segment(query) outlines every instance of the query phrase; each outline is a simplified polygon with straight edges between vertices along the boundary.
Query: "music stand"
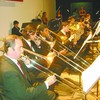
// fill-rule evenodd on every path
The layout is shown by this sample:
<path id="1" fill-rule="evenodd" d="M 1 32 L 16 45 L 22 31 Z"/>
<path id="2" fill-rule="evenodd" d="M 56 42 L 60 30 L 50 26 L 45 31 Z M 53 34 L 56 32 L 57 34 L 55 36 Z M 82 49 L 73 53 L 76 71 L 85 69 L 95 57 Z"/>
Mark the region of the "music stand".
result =
<path id="1" fill-rule="evenodd" d="M 93 41 L 94 36 L 99 34 L 100 30 L 100 21 L 99 19 L 97 27 L 93 35 L 91 34 L 93 33 L 90 33 L 82 45 L 80 49 L 74 57 L 74 60 L 76 58 L 85 45 L 86 43 L 90 43 L 89 42 L 88 40 L 92 39 Z"/>
<path id="2" fill-rule="evenodd" d="M 90 91 L 92 87 L 96 84 L 100 77 L 100 65 L 99 67 L 100 61 L 100 54 L 96 59 L 86 70 L 82 72 L 82 80 L 83 90 L 85 93 L 86 94 Z"/>
<path id="3" fill-rule="evenodd" d="M 88 40 L 92 38 L 92 34 L 91 32 L 83 43 L 80 49 L 74 57 L 74 59 L 75 59 L 83 48 L 87 42 Z"/>
<path id="4" fill-rule="evenodd" d="M 92 37 L 93 39 L 94 37 L 94 36 L 99 34 L 100 30 L 100 21 L 99 19 L 97 27 Z"/>

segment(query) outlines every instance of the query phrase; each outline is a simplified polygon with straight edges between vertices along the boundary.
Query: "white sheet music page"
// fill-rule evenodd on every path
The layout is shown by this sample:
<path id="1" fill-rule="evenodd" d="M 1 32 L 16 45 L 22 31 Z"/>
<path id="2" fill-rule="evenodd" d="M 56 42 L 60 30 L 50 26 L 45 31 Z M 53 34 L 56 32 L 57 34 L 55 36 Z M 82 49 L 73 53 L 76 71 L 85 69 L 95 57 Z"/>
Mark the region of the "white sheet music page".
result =
<path id="1" fill-rule="evenodd" d="M 100 54 L 95 60 L 86 70 L 82 72 L 82 79 L 83 91 L 87 94 L 96 83 L 99 79 L 100 77 Z"/>

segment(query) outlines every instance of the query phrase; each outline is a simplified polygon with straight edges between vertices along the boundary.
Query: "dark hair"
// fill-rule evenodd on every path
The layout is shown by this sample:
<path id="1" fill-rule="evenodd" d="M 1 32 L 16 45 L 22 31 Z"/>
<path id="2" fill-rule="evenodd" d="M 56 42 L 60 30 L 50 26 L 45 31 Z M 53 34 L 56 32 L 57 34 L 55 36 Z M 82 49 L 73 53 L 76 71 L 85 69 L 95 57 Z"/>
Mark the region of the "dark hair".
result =
<path id="1" fill-rule="evenodd" d="M 20 23 L 16 20 L 14 22 L 13 20 L 13 25 L 18 24 Z"/>
<path id="2" fill-rule="evenodd" d="M 30 38 L 30 34 L 35 34 L 36 30 L 36 28 L 33 24 L 29 24 L 23 29 L 22 34 L 24 37 L 24 38 L 29 39 Z"/>
<path id="3" fill-rule="evenodd" d="M 45 12 L 43 12 L 42 15 L 43 16 L 47 13 Z"/>
<path id="4" fill-rule="evenodd" d="M 67 21 L 66 22 L 62 22 L 61 28 L 63 28 L 64 25 L 64 27 L 68 25 L 69 25 Z"/>

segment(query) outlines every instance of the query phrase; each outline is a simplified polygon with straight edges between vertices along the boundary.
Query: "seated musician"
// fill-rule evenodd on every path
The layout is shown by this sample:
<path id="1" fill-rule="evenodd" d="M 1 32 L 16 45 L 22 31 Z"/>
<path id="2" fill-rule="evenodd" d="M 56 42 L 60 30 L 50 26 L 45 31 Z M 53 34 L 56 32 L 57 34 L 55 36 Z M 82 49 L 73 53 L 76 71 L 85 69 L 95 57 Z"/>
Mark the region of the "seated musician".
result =
<path id="1" fill-rule="evenodd" d="M 88 15 L 87 13 L 85 18 L 84 16 L 84 21 L 85 31 L 85 35 L 86 33 L 88 37 L 88 32 L 92 31 L 92 21 L 91 16 L 88 12 Z"/>
<path id="2" fill-rule="evenodd" d="M 82 6 L 80 10 L 79 11 L 79 16 L 82 18 L 84 18 L 86 14 L 86 11 L 83 6 Z"/>
<path id="3" fill-rule="evenodd" d="M 79 40 L 81 36 L 84 32 L 84 28 L 83 21 L 80 20 L 83 18 L 81 18 L 76 21 L 75 17 L 71 16 L 68 18 L 68 21 L 69 25 L 68 25 L 70 30 L 70 34 L 74 34 L 74 37 L 72 41 L 72 49 L 75 48 L 76 48 L 77 44 L 77 43 Z"/>
<path id="4" fill-rule="evenodd" d="M 82 36 L 84 33 L 84 26 L 83 17 L 82 19 L 80 18 L 77 23 L 77 28 L 75 32 L 75 36 L 73 40 L 75 44 L 74 49 L 76 48 L 77 50 L 79 48 L 79 44 L 80 46 L 82 42 Z M 77 47 L 78 47 L 78 48 L 77 49 Z"/>
<path id="5" fill-rule="evenodd" d="M 36 29 L 33 24 L 30 24 L 28 25 L 24 28 L 22 32 L 23 36 L 22 39 L 23 43 L 23 47 L 33 52 L 39 51 L 41 47 L 39 45 L 39 41 L 38 41 L 35 39 L 35 35 Z M 39 64 L 35 64 L 33 65 L 37 67 L 35 68 L 43 69 L 39 66 L 41 65 L 45 67 L 49 66 L 48 65 L 46 60 L 41 56 L 42 57 L 38 57 L 34 55 L 33 55 L 28 52 L 25 51 L 24 54 L 25 55 L 29 57 L 29 58 L 33 60 L 37 63 Z M 29 68 L 29 71 L 32 77 L 34 76 L 35 79 L 32 78 L 32 79 L 34 82 L 36 78 L 36 81 L 38 78 L 40 82 L 40 79 L 45 80 L 45 78 L 48 76 L 44 76 L 46 75 L 42 73 L 42 75 L 40 71 L 34 68 Z M 37 50 L 36 47 L 35 45 L 34 47 L 35 43 L 37 43 L 38 47 L 37 45 Z M 35 40 L 38 42 L 33 42 L 31 42 Z"/>
<path id="6" fill-rule="evenodd" d="M 53 59 L 51 64 L 49 68 L 50 70 L 58 74 L 58 75 L 62 75 L 60 74 L 64 71 L 65 67 L 66 69 L 68 65 L 58 57 L 56 56 L 55 55 L 57 55 L 59 53 L 60 54 L 64 54 L 62 55 L 66 54 L 67 51 L 64 49 L 62 51 L 62 48 L 60 48 L 58 43 L 54 41 L 57 40 L 53 38 L 50 34 L 50 32 L 47 26 L 43 24 L 40 24 L 37 29 L 38 34 L 40 34 L 41 38 L 47 41 L 48 45 L 50 41 L 51 42 L 55 44 L 54 45 L 53 47 L 50 45 L 52 48 L 51 50 L 53 50 L 54 54 L 54 59 Z"/>
<path id="7" fill-rule="evenodd" d="M 41 48 L 40 43 L 40 42 L 36 37 L 36 26 L 35 28 L 33 24 L 28 24 L 30 25 L 27 25 L 24 29 L 22 33 L 23 35 L 23 39 L 24 47 L 34 52 L 38 52 L 36 50 L 38 49 L 35 50 L 34 44 L 35 45 L 36 43 L 37 47 L 37 48 Z M 36 58 L 36 57 L 31 55 L 31 54 L 28 53 L 28 56 L 33 59 L 34 58 Z M 45 66 L 47 66 L 45 62 L 45 61 L 44 59 Z M 24 53 L 27 55 L 27 52 Z M 31 43 L 34 42 L 35 44 Z M 42 65 L 44 65 L 43 63 Z M 37 59 L 37 60 L 38 60 L 39 59 Z"/>
<path id="8" fill-rule="evenodd" d="M 22 36 L 21 32 L 19 31 L 21 31 L 19 26 L 19 22 L 16 20 L 14 20 L 13 23 L 13 28 L 11 30 L 11 34 L 18 35 L 18 36 Z"/>
<path id="9" fill-rule="evenodd" d="M 61 29 L 57 34 L 58 35 L 57 40 L 61 42 L 63 44 L 67 46 L 69 46 L 69 45 L 72 41 L 74 38 L 74 34 L 71 34 L 69 28 L 69 24 L 67 22 L 63 22 L 62 24 L 62 28 Z"/>
<path id="10" fill-rule="evenodd" d="M 0 90 L 4 93 L 2 93 L 4 96 L 6 98 L 1 100 L 55 100 L 55 93 L 49 90 L 48 91 L 49 86 L 50 86 L 56 82 L 56 80 L 55 76 L 51 76 L 46 79 L 46 81 L 41 84 L 36 86 L 36 87 L 31 84 L 30 78 L 25 65 L 22 61 L 22 64 L 19 60 L 20 57 L 24 50 L 23 49 L 23 44 L 22 39 L 15 35 L 8 35 L 5 40 L 5 46 L 4 44 L 5 49 L 5 53 L 1 59 L 0 62 Z M 20 66 L 19 64 L 18 62 L 20 62 Z"/>
<path id="11" fill-rule="evenodd" d="M 28 49 L 39 54 L 42 54 L 41 57 L 42 55 L 47 56 L 49 54 L 51 47 L 50 49 L 50 45 L 41 39 L 40 38 L 39 32 L 35 30 L 37 29 L 33 26 L 35 25 L 30 24 L 28 25 L 24 28 L 24 29 L 22 33 L 23 35 L 23 43 L 24 43 L 23 47 Z M 35 68 L 31 68 L 31 70 L 29 70 L 29 74 L 30 72 L 32 77 L 33 76 L 35 72 L 35 76 L 33 79 L 31 78 L 33 82 L 35 78 L 36 82 L 37 80 L 39 81 L 38 84 L 39 84 L 44 81 L 47 77 L 44 73 L 38 72 L 40 71 L 33 69 Z M 47 73 L 51 73 L 52 74 L 49 70 L 49 69 L 48 66 L 49 68 L 48 63 L 50 66 L 49 62 L 50 64 L 50 59 L 49 61 L 41 59 L 42 58 L 38 58 L 37 60 L 36 58 L 36 62 L 37 62 L 44 67 L 48 68 L 48 70 L 46 70 Z M 42 28 L 45 28 L 45 32 L 42 36 L 42 38 L 44 38 L 50 41 L 52 41 L 52 39 L 48 36 L 50 35 L 47 35 L 49 31 L 48 30 L 47 26 L 43 24 Z M 57 64 L 52 64 L 53 68 L 51 69 L 55 70 L 54 68 L 58 69 L 56 71 L 58 75 L 59 74 L 58 71 L 59 69 L 60 75 L 61 73 L 60 67 L 62 66 L 58 67 L 60 66 L 56 63 Z M 32 54 L 30 54 L 26 52 L 24 53 L 29 56 L 29 57 L 34 59 Z M 52 85 L 52 89 L 54 92 L 54 88 L 56 84 Z M 40 66 L 39 67 L 42 71 L 46 71 Z M 28 46 L 29 43 L 30 41 L 30 43 L 32 47 L 32 50 L 29 44 Z M 38 67 L 36 64 L 35 66 L 38 68 Z M 44 64 L 46 63 L 47 65 Z M 51 90 L 51 87 L 50 88 Z"/>

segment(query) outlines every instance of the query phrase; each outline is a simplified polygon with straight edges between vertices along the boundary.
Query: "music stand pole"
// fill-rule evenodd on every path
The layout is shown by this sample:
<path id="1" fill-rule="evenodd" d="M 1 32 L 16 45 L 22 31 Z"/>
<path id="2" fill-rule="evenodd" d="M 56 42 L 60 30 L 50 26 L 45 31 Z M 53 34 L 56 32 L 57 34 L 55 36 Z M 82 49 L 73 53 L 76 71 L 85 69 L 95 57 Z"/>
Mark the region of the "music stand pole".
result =
<path id="1" fill-rule="evenodd" d="M 97 92 L 96 96 L 97 96 L 96 100 L 98 100 L 98 94 L 99 86 L 99 82 L 97 82 Z"/>
<path id="2" fill-rule="evenodd" d="M 82 45 L 80 49 L 74 57 L 74 60 L 76 58 L 85 45 L 88 41 L 90 38 L 91 40 L 92 34 L 93 33 L 90 33 Z"/>

